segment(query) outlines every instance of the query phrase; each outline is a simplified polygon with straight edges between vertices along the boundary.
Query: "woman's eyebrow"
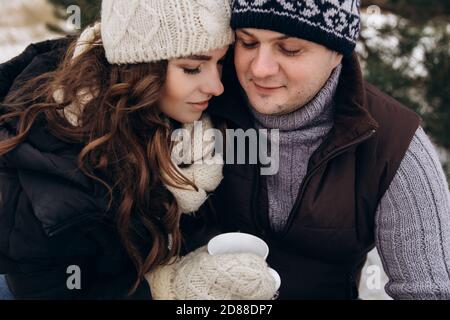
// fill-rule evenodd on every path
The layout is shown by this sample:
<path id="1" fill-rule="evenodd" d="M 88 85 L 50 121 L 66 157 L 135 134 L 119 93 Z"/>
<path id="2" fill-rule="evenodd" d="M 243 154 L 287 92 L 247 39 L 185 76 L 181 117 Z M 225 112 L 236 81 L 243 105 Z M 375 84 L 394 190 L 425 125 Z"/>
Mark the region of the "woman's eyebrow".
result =
<path id="1" fill-rule="evenodd" d="M 201 55 L 193 55 L 185 57 L 181 58 L 183 59 L 186 59 L 200 61 L 208 61 L 212 59 L 212 57 L 211 56 Z"/>

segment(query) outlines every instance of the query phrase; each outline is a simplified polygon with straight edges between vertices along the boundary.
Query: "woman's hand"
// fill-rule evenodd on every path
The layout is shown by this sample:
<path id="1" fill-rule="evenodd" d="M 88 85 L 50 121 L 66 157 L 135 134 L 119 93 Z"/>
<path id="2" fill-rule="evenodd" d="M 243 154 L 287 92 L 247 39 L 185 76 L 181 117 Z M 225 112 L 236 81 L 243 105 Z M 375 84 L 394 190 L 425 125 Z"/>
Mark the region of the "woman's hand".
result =
<path id="1" fill-rule="evenodd" d="M 242 253 L 210 255 L 204 246 L 172 263 L 158 268 L 146 275 L 152 292 L 153 299 L 160 300 L 271 300 L 276 294 L 275 282 L 264 259 L 251 253 Z"/>

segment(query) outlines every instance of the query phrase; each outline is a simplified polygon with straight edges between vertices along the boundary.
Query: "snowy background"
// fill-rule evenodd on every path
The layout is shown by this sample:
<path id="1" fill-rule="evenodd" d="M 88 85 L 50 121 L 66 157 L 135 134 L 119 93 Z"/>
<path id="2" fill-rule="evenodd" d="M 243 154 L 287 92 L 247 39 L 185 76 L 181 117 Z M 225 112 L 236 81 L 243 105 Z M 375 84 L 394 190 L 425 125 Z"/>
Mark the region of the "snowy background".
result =
<path id="1" fill-rule="evenodd" d="M 7 61 L 21 52 L 25 47 L 31 43 L 53 38 L 60 36 L 56 33 L 48 31 L 47 24 L 61 25 L 61 21 L 57 21 L 53 12 L 53 7 L 44 0 L 0 0 L 0 63 Z M 383 270 L 379 256 L 375 249 L 369 254 L 367 262 L 363 270 L 360 286 L 360 297 L 363 299 L 391 299 L 384 291 L 384 286 L 387 282 L 387 277 Z M 372 278 L 379 273 L 380 277 L 380 285 L 377 289 L 377 282 Z"/>
<path id="2" fill-rule="evenodd" d="M 57 37 L 58 35 L 49 31 L 46 24 L 56 24 L 57 22 L 53 13 L 53 7 L 44 0 L 0 0 L 0 63 L 8 60 L 22 51 L 25 47 L 31 43 Z"/>

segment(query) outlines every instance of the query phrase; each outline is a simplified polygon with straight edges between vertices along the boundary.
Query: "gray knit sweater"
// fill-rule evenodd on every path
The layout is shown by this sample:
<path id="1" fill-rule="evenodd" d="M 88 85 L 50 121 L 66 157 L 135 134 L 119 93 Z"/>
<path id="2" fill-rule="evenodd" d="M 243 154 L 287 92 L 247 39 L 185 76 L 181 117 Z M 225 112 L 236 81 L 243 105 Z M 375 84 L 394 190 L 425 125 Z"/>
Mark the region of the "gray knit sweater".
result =
<path id="1" fill-rule="evenodd" d="M 448 185 L 435 149 L 423 130 L 420 126 L 415 134 L 395 176 L 389 188 L 380 202 L 376 215 L 376 245 L 389 281 L 385 288 L 387 293 L 395 299 L 450 299 L 450 197 Z M 283 228 L 295 201 L 300 184 L 306 174 L 308 161 L 313 152 L 317 149 L 333 125 L 333 98 L 338 84 L 341 66 L 335 69 L 327 83 L 311 102 L 288 115 L 270 116 L 260 114 L 251 108 L 257 128 L 280 129 L 280 169 L 277 174 L 266 177 L 271 225 L 276 230 Z"/>

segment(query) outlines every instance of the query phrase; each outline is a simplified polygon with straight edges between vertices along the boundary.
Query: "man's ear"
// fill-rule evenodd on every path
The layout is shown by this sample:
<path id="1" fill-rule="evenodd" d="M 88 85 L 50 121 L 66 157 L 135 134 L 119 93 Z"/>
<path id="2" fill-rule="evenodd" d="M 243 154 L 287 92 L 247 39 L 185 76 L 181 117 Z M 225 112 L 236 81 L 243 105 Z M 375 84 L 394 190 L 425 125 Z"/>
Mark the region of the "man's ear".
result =
<path id="1" fill-rule="evenodd" d="M 332 64 L 333 62 L 333 69 L 339 65 L 342 62 L 343 56 L 344 55 L 335 51 L 333 51 Z"/>

